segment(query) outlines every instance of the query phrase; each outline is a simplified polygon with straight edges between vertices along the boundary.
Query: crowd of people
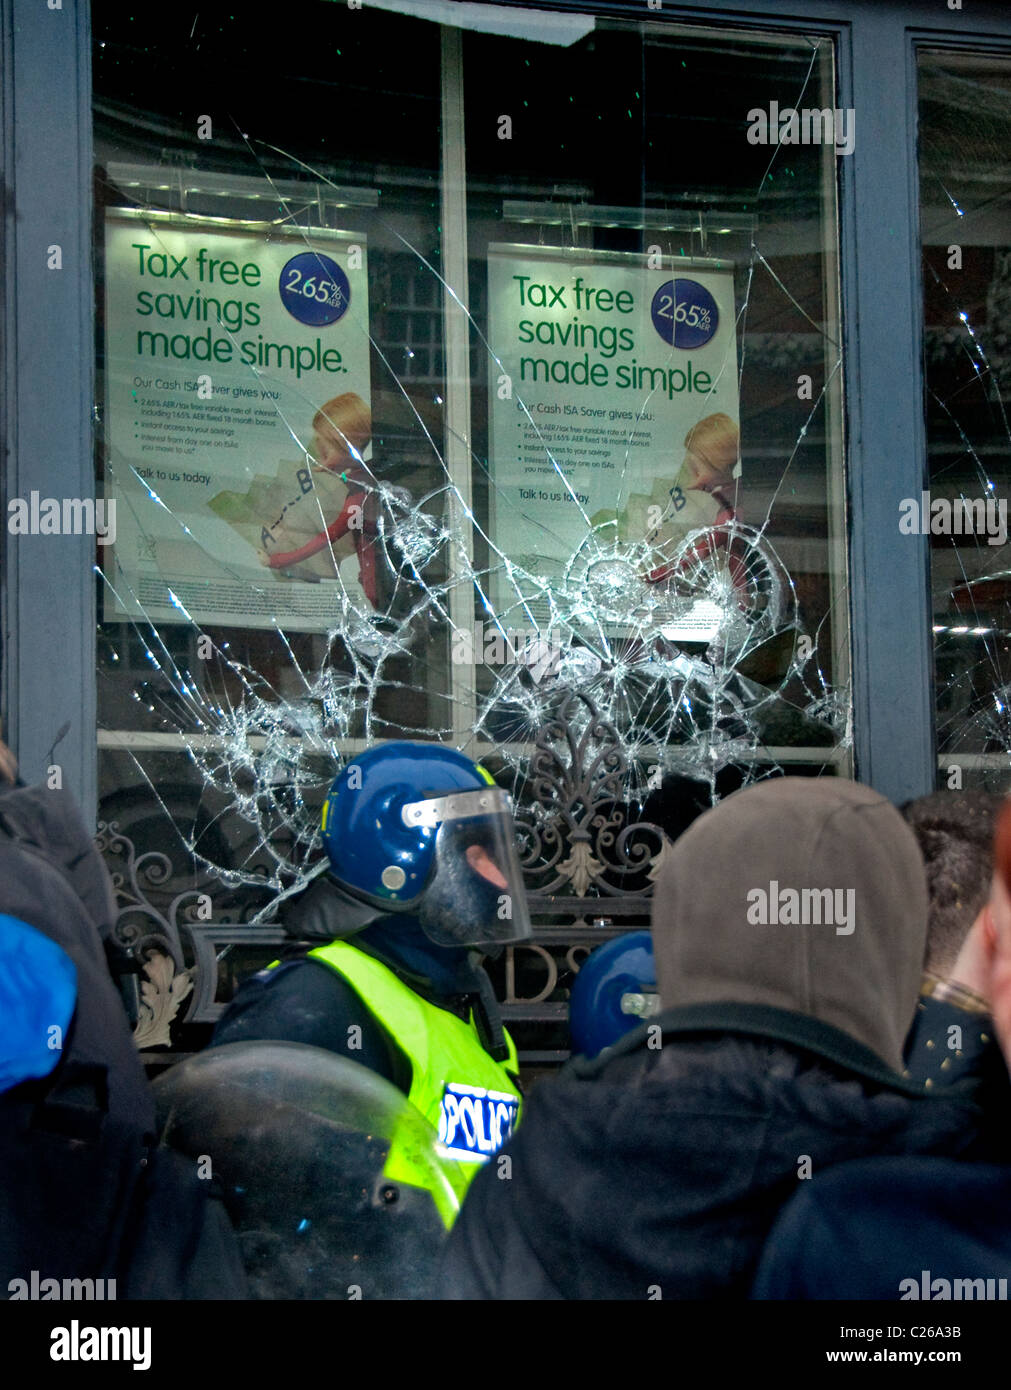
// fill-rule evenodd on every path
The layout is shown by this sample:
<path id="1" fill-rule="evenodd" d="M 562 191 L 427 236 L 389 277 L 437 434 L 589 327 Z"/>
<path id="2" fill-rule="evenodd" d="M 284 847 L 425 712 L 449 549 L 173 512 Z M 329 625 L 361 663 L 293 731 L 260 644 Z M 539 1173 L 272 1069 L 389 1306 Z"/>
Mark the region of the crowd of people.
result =
<path id="1" fill-rule="evenodd" d="M 731 795 L 693 820 L 662 856 L 652 904 L 657 1011 L 597 1057 L 578 1056 L 523 1096 L 513 1042 L 502 1024 L 480 958 L 530 935 L 506 801 L 484 769 L 453 752 L 387 744 L 360 756 L 335 782 L 321 822 L 329 867 L 288 916 L 291 950 L 240 990 L 207 1052 L 260 1040 L 326 1051 L 369 1071 L 427 1118 L 459 1180 L 445 1208 L 430 1295 L 446 1299 L 882 1299 L 1007 1297 L 1011 1262 L 1011 804 L 981 792 L 938 792 L 898 808 L 873 790 L 842 778 L 773 777 Z M 157 1143 L 154 1109 L 117 992 L 109 883 L 80 818 L 63 793 L 22 786 L 7 755 L 0 758 L 0 854 L 6 855 L 0 953 L 0 1267 L 9 1282 L 31 1269 L 119 1279 L 122 1297 L 249 1297 L 240 1242 L 212 1185 L 197 1181 L 185 1159 Z M 403 1145 L 386 1163 L 384 1196 L 421 1179 Z"/>
<path id="2" fill-rule="evenodd" d="M 652 928 L 661 1013 L 590 1063 L 576 1058 L 557 1079 L 534 1091 L 510 1148 L 513 1180 L 501 1183 L 489 1168 L 478 1175 L 448 1242 L 441 1288 L 450 1297 L 528 1298 L 902 1297 L 900 1281 L 929 1268 L 937 1277 L 984 1277 L 1011 1272 L 1011 1242 L 990 1224 L 996 1191 L 1009 1192 L 1003 1136 L 1011 1101 L 994 1033 L 1011 1050 L 1011 904 L 998 876 L 989 906 L 993 798 L 943 793 L 900 812 L 872 790 L 841 779 L 782 778 L 739 791 L 700 817 L 675 843 L 655 884 Z M 817 909 L 839 901 L 853 905 L 846 921 Z M 762 895 L 780 908 L 755 922 Z M 992 1249 L 979 1247 L 980 1223 L 991 1233 Z M 981 1205 L 972 1186 L 980 1183 L 991 1199 Z M 999 825 L 1011 845 L 1011 816 Z"/>

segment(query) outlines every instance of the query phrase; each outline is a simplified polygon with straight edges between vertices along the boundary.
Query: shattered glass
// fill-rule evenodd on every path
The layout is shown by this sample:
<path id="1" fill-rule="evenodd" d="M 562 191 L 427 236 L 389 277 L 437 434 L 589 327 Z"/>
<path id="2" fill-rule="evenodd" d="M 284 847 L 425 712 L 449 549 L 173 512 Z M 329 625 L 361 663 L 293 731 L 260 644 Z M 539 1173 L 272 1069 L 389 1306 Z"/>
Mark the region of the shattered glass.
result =
<path id="1" fill-rule="evenodd" d="M 921 235 L 924 257 L 926 410 L 928 449 L 928 492 L 920 500 L 919 528 L 929 533 L 935 656 L 939 787 L 974 787 L 1005 794 L 1011 784 L 1011 650 L 1011 572 L 1007 556 L 1011 439 L 1006 401 L 1011 378 L 1011 178 L 1007 155 L 1011 131 L 1011 64 L 1007 59 L 926 51 L 919 57 Z"/>
<path id="2" fill-rule="evenodd" d="M 851 745 L 835 200 L 837 155 L 831 146 L 748 142 L 749 109 L 834 107 L 831 42 L 596 20 L 538 42 L 527 11 L 523 37 L 454 29 L 393 13 L 319 3 L 288 6 L 281 32 L 213 6 L 147 16 L 97 2 L 95 68 L 102 382 L 98 465 L 107 496 L 119 499 L 119 542 L 98 549 L 102 815 L 163 862 L 166 895 L 208 871 L 254 921 L 321 870 L 318 809 L 339 766 L 377 738 L 440 739 L 480 760 L 513 792 L 530 880 L 579 894 L 647 888 L 657 852 L 624 850 L 636 874 L 602 890 L 592 844 L 570 835 L 588 806 L 612 816 L 612 842 L 632 823 L 673 824 L 686 779 L 708 798 L 783 770 L 819 775 L 848 770 Z M 660 268 L 723 266 L 733 314 L 725 370 L 735 381 L 741 446 L 688 529 L 672 524 L 687 447 L 671 437 L 669 476 L 635 494 L 635 433 L 684 355 L 673 338 L 653 360 L 666 373 L 631 391 L 608 515 L 585 505 L 571 448 L 563 449 L 508 370 L 515 347 L 493 335 L 488 270 L 496 247 L 621 271 L 660 252 Z M 137 446 L 117 393 L 115 237 L 166 276 L 189 227 L 207 237 L 241 235 L 311 278 L 322 318 L 342 308 L 335 264 L 359 235 L 368 242 L 366 315 L 356 281 L 349 310 L 367 369 L 371 423 L 359 429 L 334 406 L 332 384 L 300 381 L 296 411 L 282 361 L 242 365 L 249 391 L 278 441 L 276 470 L 233 456 L 220 484 L 221 457 L 201 430 L 250 436 L 251 423 L 196 392 L 216 363 L 172 362 L 168 376 L 191 393 L 170 429 L 155 417 L 167 391 L 135 384 Z M 533 467 L 568 507 L 565 526 L 505 485 L 494 417 L 503 388 Z M 172 466 L 214 495 L 193 509 L 173 506 L 154 466 Z M 239 344 L 221 298 L 199 327 Z"/>

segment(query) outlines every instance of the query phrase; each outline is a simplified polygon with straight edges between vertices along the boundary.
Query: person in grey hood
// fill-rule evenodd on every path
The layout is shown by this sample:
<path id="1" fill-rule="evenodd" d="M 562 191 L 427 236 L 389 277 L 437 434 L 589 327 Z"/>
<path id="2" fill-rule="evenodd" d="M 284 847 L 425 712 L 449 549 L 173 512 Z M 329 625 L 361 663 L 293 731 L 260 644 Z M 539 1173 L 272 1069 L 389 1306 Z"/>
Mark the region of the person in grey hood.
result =
<path id="1" fill-rule="evenodd" d="M 745 1298 L 767 1233 L 780 1207 L 804 1180 L 841 1161 L 872 1155 L 929 1153 L 981 1157 L 980 1108 L 972 1084 L 958 1084 L 933 1097 L 901 1078 L 902 1048 L 915 1008 L 924 956 L 927 904 L 924 868 L 914 837 L 896 810 L 880 794 L 842 779 L 781 778 L 736 793 L 697 820 L 664 855 L 655 889 L 652 930 L 662 1014 L 592 1061 L 580 1057 L 531 1093 L 525 1118 L 504 1152 L 476 1178 L 446 1247 L 439 1291 L 448 1298 Z"/>

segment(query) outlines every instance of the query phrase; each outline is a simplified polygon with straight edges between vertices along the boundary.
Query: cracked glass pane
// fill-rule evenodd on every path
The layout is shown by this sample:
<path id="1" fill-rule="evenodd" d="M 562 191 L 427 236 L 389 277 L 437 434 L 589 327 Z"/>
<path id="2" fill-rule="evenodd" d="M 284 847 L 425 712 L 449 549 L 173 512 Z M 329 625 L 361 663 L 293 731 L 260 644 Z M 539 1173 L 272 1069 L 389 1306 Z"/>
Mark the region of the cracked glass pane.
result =
<path id="1" fill-rule="evenodd" d="M 360 9 L 298 0 L 286 12 L 292 43 L 217 6 L 149 16 L 97 2 L 95 63 L 101 395 L 98 470 L 117 523 L 98 559 L 102 816 L 146 855 L 147 889 L 168 900 L 212 876 L 216 915 L 259 921 L 321 868 L 318 808 L 340 764 L 377 738 L 441 739 L 479 758 L 513 791 L 531 890 L 571 898 L 647 895 L 663 846 L 692 806 L 784 769 L 820 776 L 849 770 L 851 752 L 835 163 L 852 152 L 852 114 L 835 111 L 833 49 L 824 39 L 462 7 L 463 27 L 442 27 L 408 4 Z"/>
<path id="2" fill-rule="evenodd" d="M 979 787 L 1005 793 L 1011 780 L 1011 724 L 1008 713 L 1011 576 L 1007 560 L 1007 514 L 1011 444 L 1006 403 L 1011 376 L 1011 173 L 1006 155 L 1011 132 L 1011 65 L 1006 59 L 926 51 L 919 56 L 921 238 L 923 243 L 928 490 L 918 499 L 908 499 L 902 525 L 917 534 L 929 534 L 935 653 L 939 787 Z"/>

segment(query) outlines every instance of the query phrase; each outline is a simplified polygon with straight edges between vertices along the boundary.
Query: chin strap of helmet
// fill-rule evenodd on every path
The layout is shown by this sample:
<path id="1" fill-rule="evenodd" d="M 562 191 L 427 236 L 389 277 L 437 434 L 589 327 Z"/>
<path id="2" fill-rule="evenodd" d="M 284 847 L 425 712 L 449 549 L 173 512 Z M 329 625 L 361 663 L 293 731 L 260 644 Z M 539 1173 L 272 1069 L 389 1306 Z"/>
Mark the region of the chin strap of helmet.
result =
<path id="1" fill-rule="evenodd" d="M 491 982 L 484 968 L 475 962 L 475 973 L 478 989 L 473 1008 L 473 1017 L 482 1046 L 494 1060 L 501 1062 L 508 1060 L 510 1054 L 505 1038 L 504 1029 L 498 1004 Z"/>

